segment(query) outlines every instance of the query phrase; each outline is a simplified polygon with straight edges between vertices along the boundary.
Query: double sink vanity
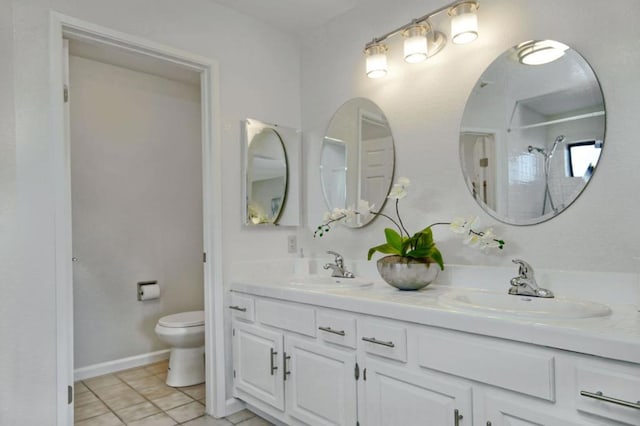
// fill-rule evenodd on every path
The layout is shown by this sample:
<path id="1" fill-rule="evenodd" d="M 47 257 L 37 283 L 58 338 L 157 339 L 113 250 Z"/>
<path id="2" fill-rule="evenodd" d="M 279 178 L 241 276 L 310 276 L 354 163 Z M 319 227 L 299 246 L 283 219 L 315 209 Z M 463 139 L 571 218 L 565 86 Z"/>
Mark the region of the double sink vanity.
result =
<path id="1" fill-rule="evenodd" d="M 635 300 L 638 289 L 634 276 L 544 272 L 541 281 L 554 290 L 555 298 L 539 298 L 507 294 L 514 270 L 507 268 L 448 266 L 435 284 L 417 292 L 402 292 L 380 281 L 371 264 L 354 262 L 355 278 L 333 278 L 312 259 L 243 263 L 235 268 L 229 306 L 232 318 L 233 394 L 252 407 L 287 425 L 484 425 L 640 425 L 640 324 Z M 599 287 L 584 280 L 615 279 L 619 291 L 614 294 L 583 293 Z"/>
<path id="2" fill-rule="evenodd" d="M 233 356 L 233 396 L 275 421 L 289 425 L 400 426 L 557 426 L 640 425 L 640 285 L 637 274 L 542 271 L 536 286 L 529 265 L 521 261 L 518 275 L 513 268 L 447 265 L 434 284 L 419 291 L 400 291 L 381 282 L 373 263 L 351 261 L 348 265 L 355 277 L 330 277 L 344 265 L 334 264 L 322 270 L 323 260 L 290 259 L 281 261 L 237 263 L 230 275 L 229 307 Z M 462 174 L 470 194 L 484 212 L 507 225 L 535 225 L 555 218 L 576 200 L 594 175 L 604 145 L 606 112 L 603 93 L 593 70 L 580 54 L 562 43 L 546 40 L 517 44 L 496 59 L 479 78 L 468 99 L 460 127 L 459 152 Z M 322 142 L 320 177 L 324 199 L 330 212 L 357 205 L 362 200 L 383 209 L 395 171 L 395 148 L 391 127 L 383 111 L 369 99 L 357 98 L 345 102 L 331 119 Z M 245 133 L 245 221 L 248 226 L 300 225 L 298 182 L 290 172 L 298 151 L 289 149 L 282 128 L 256 128 L 248 121 Z M 529 51 L 542 53 L 557 50 L 554 59 L 533 66 L 520 58 Z M 356 215 L 348 227 L 361 228 L 375 216 Z M 292 210 L 295 221 L 285 217 Z"/>

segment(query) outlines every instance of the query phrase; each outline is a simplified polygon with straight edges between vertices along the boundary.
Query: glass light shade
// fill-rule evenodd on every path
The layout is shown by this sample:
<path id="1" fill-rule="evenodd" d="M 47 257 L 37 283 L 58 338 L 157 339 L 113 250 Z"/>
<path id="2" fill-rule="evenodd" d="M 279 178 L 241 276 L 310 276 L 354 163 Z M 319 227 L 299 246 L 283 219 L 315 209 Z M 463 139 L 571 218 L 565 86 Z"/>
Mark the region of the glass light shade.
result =
<path id="1" fill-rule="evenodd" d="M 384 44 L 373 44 L 365 49 L 366 59 L 366 73 L 369 78 L 380 78 L 385 76 L 388 70 L 386 53 L 387 49 Z"/>
<path id="2" fill-rule="evenodd" d="M 474 41 L 478 36 L 478 22 L 476 13 L 477 7 L 477 3 L 473 2 L 464 2 L 453 7 L 449 10 L 449 14 L 451 17 L 451 32 L 452 42 L 455 44 L 465 44 Z"/>
<path id="3" fill-rule="evenodd" d="M 427 59 L 428 55 L 428 45 L 426 36 L 429 26 L 415 24 L 403 31 L 402 35 L 405 37 L 404 44 L 404 60 L 409 63 L 418 63 Z"/>
<path id="4" fill-rule="evenodd" d="M 540 41 L 531 41 L 524 43 L 518 47 L 518 58 L 521 63 L 527 65 L 540 65 L 552 62 L 562 57 L 569 48 L 569 47 L 561 43 L 551 40 L 544 40 Z"/>

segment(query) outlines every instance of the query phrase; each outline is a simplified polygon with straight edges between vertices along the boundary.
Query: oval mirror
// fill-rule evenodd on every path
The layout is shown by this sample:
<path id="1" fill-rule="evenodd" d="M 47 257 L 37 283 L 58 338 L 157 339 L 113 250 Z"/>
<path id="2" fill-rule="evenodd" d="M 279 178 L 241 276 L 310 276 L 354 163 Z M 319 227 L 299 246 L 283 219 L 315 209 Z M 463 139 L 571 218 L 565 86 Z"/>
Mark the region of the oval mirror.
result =
<path id="1" fill-rule="evenodd" d="M 498 57 L 481 75 L 466 104 L 460 131 L 460 161 L 465 180 L 472 195 L 483 209 L 498 220 L 515 225 L 527 225 L 539 223 L 556 216 L 572 204 L 586 186 L 595 170 L 603 147 L 605 131 L 605 105 L 600 85 L 591 67 L 578 52 L 559 42 L 545 40 L 525 42 L 511 48 Z"/>
<path id="2" fill-rule="evenodd" d="M 391 129 L 383 112 L 376 104 L 366 98 L 354 98 L 342 105 L 332 117 L 323 140 L 320 164 L 320 173 L 322 188 L 326 204 L 329 209 L 355 207 L 360 200 L 367 200 L 377 212 L 383 207 L 393 179 L 394 163 L 394 147 Z M 358 214 L 354 221 L 344 224 L 351 227 L 363 227 L 376 216 L 372 214 L 365 220 Z"/>
<path id="3" fill-rule="evenodd" d="M 287 157 L 281 137 L 275 129 L 258 122 L 254 122 L 247 120 L 247 127 L 246 168 L 245 183 L 246 211 L 247 224 L 276 224 L 284 205 L 288 179 Z"/>

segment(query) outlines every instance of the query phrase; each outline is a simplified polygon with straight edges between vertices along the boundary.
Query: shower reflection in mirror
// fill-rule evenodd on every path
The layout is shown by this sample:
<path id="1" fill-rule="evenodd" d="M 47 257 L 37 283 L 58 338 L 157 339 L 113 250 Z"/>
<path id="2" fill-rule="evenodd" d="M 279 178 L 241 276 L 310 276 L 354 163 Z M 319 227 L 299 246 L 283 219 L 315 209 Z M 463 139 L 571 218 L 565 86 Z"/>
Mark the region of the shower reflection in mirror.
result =
<path id="1" fill-rule="evenodd" d="M 521 60 L 522 46 L 529 46 L 532 42 L 515 46 L 498 57 L 482 74 L 468 99 L 462 121 L 460 135 L 460 160 L 465 179 L 472 195 L 485 211 L 503 222 L 519 225 L 535 224 L 549 219 L 563 211 L 579 196 L 589 181 L 599 161 L 605 134 L 605 108 L 603 95 L 598 81 L 592 69 L 579 53 L 565 45 L 553 42 L 563 47 L 562 53 L 549 62 L 531 65 Z"/>

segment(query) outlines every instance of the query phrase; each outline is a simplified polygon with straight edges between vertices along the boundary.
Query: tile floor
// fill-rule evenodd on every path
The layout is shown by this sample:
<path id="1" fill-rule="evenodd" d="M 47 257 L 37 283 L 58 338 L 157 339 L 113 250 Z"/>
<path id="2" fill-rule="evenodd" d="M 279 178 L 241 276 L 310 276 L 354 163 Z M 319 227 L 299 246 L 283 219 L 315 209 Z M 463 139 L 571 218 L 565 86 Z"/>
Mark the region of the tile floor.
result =
<path id="1" fill-rule="evenodd" d="M 216 419 L 205 415 L 205 384 L 179 388 L 168 387 L 165 383 L 168 361 L 163 361 L 158 363 L 80 381 L 75 383 L 75 426 L 117 426 L 121 425 L 142 426 L 168 426 L 177 425 L 200 426 L 267 426 L 273 425 L 246 409 L 223 419 Z"/>

